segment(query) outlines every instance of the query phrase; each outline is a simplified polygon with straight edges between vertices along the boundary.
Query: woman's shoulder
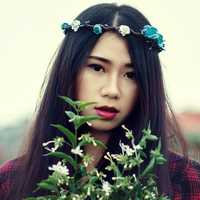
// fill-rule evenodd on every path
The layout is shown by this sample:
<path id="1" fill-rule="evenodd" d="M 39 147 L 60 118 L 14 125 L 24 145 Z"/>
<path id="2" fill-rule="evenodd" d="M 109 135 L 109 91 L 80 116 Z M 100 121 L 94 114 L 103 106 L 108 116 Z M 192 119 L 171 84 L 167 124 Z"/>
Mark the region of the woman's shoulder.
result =
<path id="1" fill-rule="evenodd" d="M 172 188 L 176 196 L 181 196 L 181 198 L 188 199 L 193 199 L 200 200 L 200 163 L 194 160 L 186 158 L 186 157 L 176 153 L 172 152 L 170 152 L 169 157 L 169 164 L 170 176 L 172 184 Z"/>
<path id="2" fill-rule="evenodd" d="M 170 171 L 172 176 L 176 176 L 179 174 L 185 175 L 183 177 L 183 178 L 187 178 L 190 180 L 198 180 L 200 183 L 200 163 L 196 161 L 186 157 L 180 154 L 174 152 L 170 152 L 169 157 L 169 165 Z"/>
<path id="3" fill-rule="evenodd" d="M 21 165 L 21 158 L 17 158 L 17 159 L 10 160 L 5 162 L 1 165 L 0 166 L 0 197 L 2 197 L 6 193 L 8 192 L 10 188 L 14 177 L 17 172 L 18 172 Z"/>

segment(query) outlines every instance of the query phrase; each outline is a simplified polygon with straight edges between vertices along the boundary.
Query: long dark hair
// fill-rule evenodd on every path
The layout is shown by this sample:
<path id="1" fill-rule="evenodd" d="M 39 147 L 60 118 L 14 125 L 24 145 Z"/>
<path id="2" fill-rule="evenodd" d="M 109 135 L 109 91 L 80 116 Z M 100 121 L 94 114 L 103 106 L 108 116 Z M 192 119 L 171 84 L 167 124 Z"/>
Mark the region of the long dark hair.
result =
<path id="1" fill-rule="evenodd" d="M 54 163 L 56 160 L 42 155 L 45 153 L 42 147 L 42 143 L 51 140 L 60 133 L 50 126 L 51 123 L 60 123 L 72 129 L 71 125 L 67 121 L 64 111 L 69 108 L 63 101 L 58 98 L 58 95 L 63 95 L 74 99 L 74 91 L 75 87 L 74 82 L 80 67 L 92 50 L 98 40 L 99 36 L 95 35 L 92 31 L 82 29 L 77 32 L 69 31 L 66 35 L 60 47 L 53 64 L 52 69 L 47 82 L 41 102 L 37 110 L 36 116 L 32 127 L 30 141 L 28 149 L 21 159 L 21 167 L 16 175 L 13 187 L 8 199 L 12 199 L 19 200 L 30 195 L 35 196 L 45 194 L 44 192 L 39 191 L 35 193 L 31 192 L 36 188 L 36 183 L 43 179 L 48 177 L 48 166 Z M 147 127 L 149 123 L 153 132 L 161 139 L 162 145 L 162 152 L 168 160 L 168 146 L 167 139 L 170 133 L 175 133 L 172 128 L 177 124 L 170 119 L 173 114 L 167 101 L 164 88 L 162 72 L 157 49 L 150 50 L 148 44 L 141 39 L 133 35 L 128 35 L 127 40 L 130 55 L 136 72 L 136 78 L 139 89 L 139 96 L 135 107 L 124 123 L 128 128 L 134 130 L 137 142 L 140 138 L 142 129 Z M 89 20 L 91 24 L 107 24 L 117 26 L 121 24 L 127 25 L 134 30 L 139 32 L 143 26 L 150 23 L 137 9 L 124 5 L 120 6 L 105 3 L 107 4 L 99 4 L 91 7 L 82 12 L 76 19 L 83 22 Z M 168 162 L 161 167 L 157 167 L 155 172 L 158 177 L 159 192 L 170 195 L 171 191 L 171 187 Z M 119 150 L 118 148 L 113 149 L 113 144 L 118 144 L 120 140 L 125 140 L 123 132 L 118 126 L 113 132 L 108 143 L 108 151 L 115 152 Z M 147 149 L 147 154 L 158 144 L 153 142 Z M 68 151 L 66 146 L 64 151 Z"/>

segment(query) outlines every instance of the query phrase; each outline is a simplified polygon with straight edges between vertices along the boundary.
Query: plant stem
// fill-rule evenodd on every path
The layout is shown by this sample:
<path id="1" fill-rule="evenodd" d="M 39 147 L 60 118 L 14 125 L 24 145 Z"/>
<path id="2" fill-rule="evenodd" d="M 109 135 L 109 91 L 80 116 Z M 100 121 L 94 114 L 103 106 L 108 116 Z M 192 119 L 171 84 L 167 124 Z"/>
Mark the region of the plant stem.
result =
<path id="1" fill-rule="evenodd" d="M 75 127 L 75 149 L 77 146 L 77 139 L 78 135 L 77 137 L 78 133 L 77 127 Z M 75 155 L 75 160 L 77 165 L 78 164 L 77 161 L 78 163 L 78 158 L 76 154 Z"/>

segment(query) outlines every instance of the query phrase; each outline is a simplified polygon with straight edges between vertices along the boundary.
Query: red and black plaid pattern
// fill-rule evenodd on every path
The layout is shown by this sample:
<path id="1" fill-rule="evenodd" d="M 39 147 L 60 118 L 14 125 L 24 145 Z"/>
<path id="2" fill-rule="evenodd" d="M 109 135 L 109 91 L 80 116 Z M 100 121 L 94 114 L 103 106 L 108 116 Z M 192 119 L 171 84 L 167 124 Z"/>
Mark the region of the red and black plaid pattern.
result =
<path id="1" fill-rule="evenodd" d="M 4 200 L 4 199 L 6 195 L 9 191 L 12 183 L 13 178 L 15 174 L 18 170 L 20 165 L 20 160 L 18 159 L 14 159 L 16 160 L 11 160 L 6 162 L 0 166 L 0 200 Z"/>
<path id="2" fill-rule="evenodd" d="M 173 153 L 171 153 L 170 156 L 169 164 L 170 170 L 170 174 L 172 186 L 173 194 L 173 200 L 200 200 L 200 164 L 195 161 L 191 160 L 187 160 L 183 157 Z"/>
<path id="3" fill-rule="evenodd" d="M 200 200 L 200 164 L 195 161 L 191 160 L 187 160 L 183 157 L 179 155 L 174 153 L 170 153 L 169 165 L 170 169 L 170 179 L 171 179 L 173 196 L 172 200 Z M 7 161 L 7 162 L 3 164 L 0 168 L 0 200 L 4 200 L 3 199 L 6 193 L 8 193 L 11 186 L 13 177 L 16 172 L 17 174 L 17 170 L 19 166 L 19 162 L 16 158 L 16 160 Z"/>

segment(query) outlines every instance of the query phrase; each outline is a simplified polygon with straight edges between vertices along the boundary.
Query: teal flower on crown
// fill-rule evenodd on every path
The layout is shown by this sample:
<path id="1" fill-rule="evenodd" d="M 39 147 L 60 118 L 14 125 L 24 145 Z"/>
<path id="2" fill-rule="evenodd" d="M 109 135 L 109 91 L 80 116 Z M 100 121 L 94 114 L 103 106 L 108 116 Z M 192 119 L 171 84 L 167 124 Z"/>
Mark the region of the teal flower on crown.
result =
<path id="1" fill-rule="evenodd" d="M 156 39 L 158 46 L 162 49 L 164 49 L 165 46 L 163 36 L 160 34 L 158 34 L 158 38 Z"/>
<path id="2" fill-rule="evenodd" d="M 95 24 L 93 27 L 93 32 L 98 35 L 102 33 L 102 28 L 100 24 Z"/>
<path id="3" fill-rule="evenodd" d="M 163 37 L 159 32 L 158 34 L 158 30 L 154 27 L 150 25 L 145 25 L 141 31 L 141 34 L 145 35 L 144 36 L 144 37 L 154 40 L 161 49 L 164 49 L 164 41 Z"/>
<path id="4" fill-rule="evenodd" d="M 65 31 L 63 32 L 65 32 L 71 28 L 71 24 L 70 26 L 69 24 L 65 22 L 65 24 L 64 22 L 61 26 L 61 29 Z"/>
<path id="5" fill-rule="evenodd" d="M 155 39 L 157 36 L 158 30 L 154 27 L 150 25 L 145 25 L 141 31 L 142 34 L 146 37 L 151 39 Z"/>
<path id="6" fill-rule="evenodd" d="M 66 34 L 69 29 L 71 29 L 71 25 L 69 25 L 69 24 L 65 22 L 65 24 L 64 22 L 61 26 L 61 28 L 65 34 Z"/>

